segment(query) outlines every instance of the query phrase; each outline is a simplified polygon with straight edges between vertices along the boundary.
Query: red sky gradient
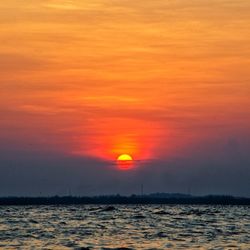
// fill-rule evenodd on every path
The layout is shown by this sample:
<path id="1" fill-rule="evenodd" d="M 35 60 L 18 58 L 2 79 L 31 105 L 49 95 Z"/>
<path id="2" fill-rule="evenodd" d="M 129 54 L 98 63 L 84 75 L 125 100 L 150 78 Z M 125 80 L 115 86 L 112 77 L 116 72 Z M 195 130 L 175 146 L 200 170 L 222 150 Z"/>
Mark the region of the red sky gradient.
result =
<path id="1" fill-rule="evenodd" d="M 67 155 L 96 158 L 114 163 L 120 154 L 130 154 L 137 161 L 165 160 L 197 154 L 203 149 L 209 153 L 209 147 L 216 148 L 222 139 L 226 143 L 231 138 L 245 141 L 249 138 L 250 120 L 249 110 L 250 104 L 250 2 L 242 0 L 233 1 L 225 0 L 201 0 L 179 1 L 147 0 L 143 1 L 93 0 L 80 1 L 34 0 L 28 1 L 10 0 L 0 2 L 0 148 L 36 152 L 55 152 Z"/>

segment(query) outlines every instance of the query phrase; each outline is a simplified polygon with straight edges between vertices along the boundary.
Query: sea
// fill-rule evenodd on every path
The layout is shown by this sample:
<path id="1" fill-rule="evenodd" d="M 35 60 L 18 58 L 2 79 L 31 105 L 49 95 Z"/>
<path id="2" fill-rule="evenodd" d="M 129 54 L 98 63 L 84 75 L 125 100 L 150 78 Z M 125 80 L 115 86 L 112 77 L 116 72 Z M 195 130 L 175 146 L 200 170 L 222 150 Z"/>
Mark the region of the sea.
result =
<path id="1" fill-rule="evenodd" d="M 77 250 L 98 249 L 108 250 L 113 249 L 121 250 L 136 249 L 209 249 L 213 250 L 236 249 L 250 249 L 250 206 L 215 206 L 209 205 L 205 206 L 197 205 L 75 205 L 65 206 L 59 205 L 57 206 L 0 206 L 0 249 L 73 249 Z"/>

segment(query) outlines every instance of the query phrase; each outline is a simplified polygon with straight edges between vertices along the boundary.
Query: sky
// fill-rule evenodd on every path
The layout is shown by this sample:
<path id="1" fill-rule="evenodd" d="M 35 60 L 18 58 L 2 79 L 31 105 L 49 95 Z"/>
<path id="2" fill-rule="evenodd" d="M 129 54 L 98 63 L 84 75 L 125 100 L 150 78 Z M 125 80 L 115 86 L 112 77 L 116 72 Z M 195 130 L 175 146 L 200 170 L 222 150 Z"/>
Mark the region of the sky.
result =
<path id="1" fill-rule="evenodd" d="M 250 7 L 250 2 L 243 0 L 146 0 L 142 1 L 124 0 L 10 0 L 0 2 L 0 196 L 15 195 L 62 195 L 71 193 L 76 195 L 121 194 L 138 194 L 143 183 L 145 193 L 162 192 L 179 192 L 197 195 L 214 194 L 226 194 L 250 197 Z M 117 159 L 122 154 L 129 154 L 133 159 L 132 168 L 120 169 Z"/>

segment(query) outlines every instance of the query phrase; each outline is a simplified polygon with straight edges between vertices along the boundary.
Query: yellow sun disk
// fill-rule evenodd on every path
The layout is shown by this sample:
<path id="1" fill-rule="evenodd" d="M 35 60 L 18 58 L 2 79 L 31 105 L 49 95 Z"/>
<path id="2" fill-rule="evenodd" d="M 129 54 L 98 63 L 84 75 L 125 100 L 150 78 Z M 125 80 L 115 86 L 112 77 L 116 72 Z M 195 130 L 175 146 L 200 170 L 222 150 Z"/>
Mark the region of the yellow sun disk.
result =
<path id="1" fill-rule="evenodd" d="M 127 154 L 123 154 L 119 156 L 117 160 L 120 161 L 132 161 L 133 160 L 131 156 Z"/>

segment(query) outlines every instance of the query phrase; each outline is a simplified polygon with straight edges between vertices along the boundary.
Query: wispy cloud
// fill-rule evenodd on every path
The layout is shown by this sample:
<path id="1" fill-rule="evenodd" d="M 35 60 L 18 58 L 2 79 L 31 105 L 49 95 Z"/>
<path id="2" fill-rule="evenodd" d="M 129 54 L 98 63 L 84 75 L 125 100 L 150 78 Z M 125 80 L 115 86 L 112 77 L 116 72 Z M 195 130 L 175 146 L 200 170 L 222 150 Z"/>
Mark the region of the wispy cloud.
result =
<path id="1" fill-rule="evenodd" d="M 236 171 L 229 161 L 221 163 L 219 159 L 222 154 L 216 145 L 224 145 L 226 140 L 232 137 L 240 140 L 249 140 L 249 126 L 250 122 L 248 107 L 250 106 L 249 63 L 250 54 L 249 15 L 250 2 L 242 0 L 201 0 L 179 1 L 148 0 L 142 1 L 122 0 L 88 0 L 84 1 L 70 0 L 34 0 L 26 1 L 10 0 L 0 2 L 0 139 L 0 148 L 44 152 L 48 155 L 60 151 L 60 158 L 78 151 L 84 160 L 91 155 L 93 159 L 84 161 L 85 165 L 92 177 L 91 166 L 107 166 L 98 158 L 112 159 L 123 150 L 133 150 L 138 158 L 158 158 L 159 181 L 170 159 L 180 155 L 194 158 L 199 154 L 204 155 L 188 164 L 195 172 L 189 177 L 196 179 L 195 171 L 191 164 L 198 164 L 204 172 L 199 173 L 203 180 L 209 171 L 207 159 L 217 153 L 213 148 L 217 148 L 218 156 L 214 161 L 222 169 L 228 164 Z M 181 174 L 186 163 L 179 158 L 174 164 L 180 171 L 170 173 L 178 180 L 177 172 Z M 153 165 L 150 161 L 149 174 L 144 178 L 150 181 Z M 248 150 L 249 146 L 242 143 L 241 151 Z M 78 168 L 81 164 L 75 163 L 75 154 L 72 161 Z M 57 160 L 58 168 L 62 161 Z M 107 182 L 103 181 L 101 185 L 106 186 Z M 186 178 L 183 170 L 182 180 Z M 134 179 L 140 179 L 140 173 Z"/>

